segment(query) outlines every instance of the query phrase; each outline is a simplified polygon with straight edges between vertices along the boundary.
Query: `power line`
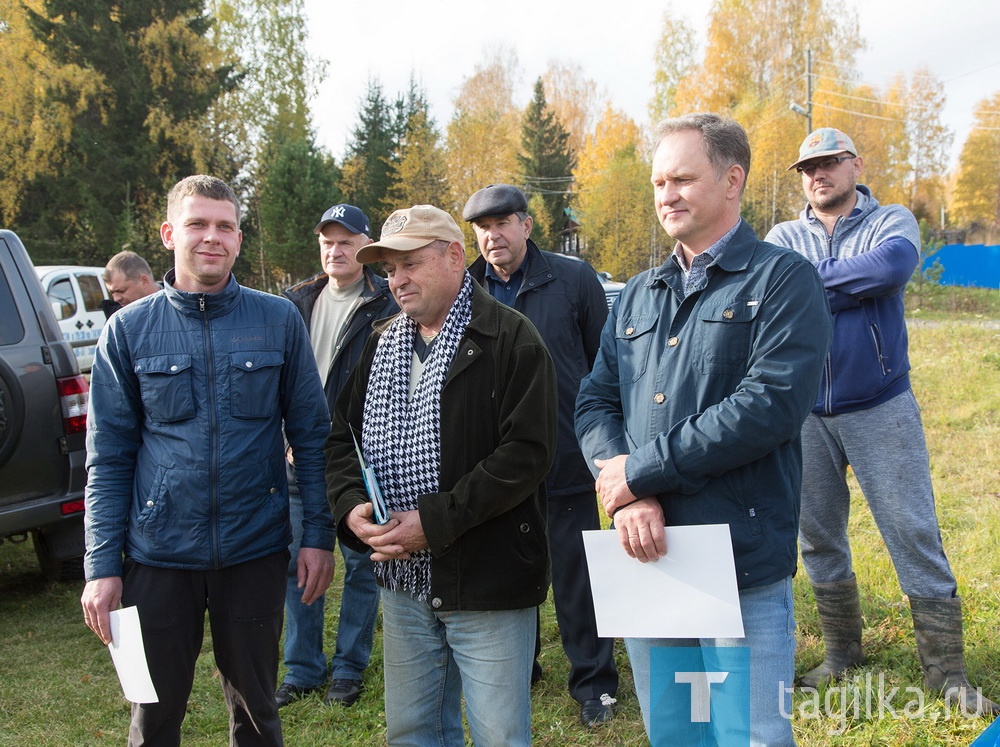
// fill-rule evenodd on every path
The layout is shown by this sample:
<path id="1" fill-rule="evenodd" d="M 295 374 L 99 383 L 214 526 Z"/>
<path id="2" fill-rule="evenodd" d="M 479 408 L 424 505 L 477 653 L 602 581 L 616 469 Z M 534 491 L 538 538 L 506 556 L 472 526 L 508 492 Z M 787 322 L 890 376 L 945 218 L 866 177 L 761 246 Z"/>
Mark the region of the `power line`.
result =
<path id="1" fill-rule="evenodd" d="M 942 83 L 947 83 L 982 71 L 1000 65 L 1000 60 L 999 60 L 976 69 L 950 77 L 946 79 L 942 79 L 938 76 L 933 74 L 913 73 L 910 77 L 917 78 L 922 78 L 940 81 Z M 874 70 L 870 68 L 859 68 L 854 65 L 850 65 L 843 63 L 838 63 L 827 60 L 817 59 L 814 61 L 837 68 L 850 71 L 860 75 L 863 72 L 874 73 L 886 75 L 898 73 L 902 71 L 894 71 L 890 73 L 884 70 Z"/>
<path id="2" fill-rule="evenodd" d="M 934 109 L 938 107 L 932 105 L 910 104 L 856 96 L 835 91 L 831 91 L 820 89 L 815 93 L 825 93 L 831 95 L 858 101 L 874 103 L 881 105 L 899 107 L 909 111 L 914 110 Z"/>
<path id="3" fill-rule="evenodd" d="M 851 114 L 866 118 L 892 122 L 905 123 L 905 120 L 881 116 L 837 107 L 821 102 L 814 102 L 814 106 L 821 107 L 834 111 Z"/>

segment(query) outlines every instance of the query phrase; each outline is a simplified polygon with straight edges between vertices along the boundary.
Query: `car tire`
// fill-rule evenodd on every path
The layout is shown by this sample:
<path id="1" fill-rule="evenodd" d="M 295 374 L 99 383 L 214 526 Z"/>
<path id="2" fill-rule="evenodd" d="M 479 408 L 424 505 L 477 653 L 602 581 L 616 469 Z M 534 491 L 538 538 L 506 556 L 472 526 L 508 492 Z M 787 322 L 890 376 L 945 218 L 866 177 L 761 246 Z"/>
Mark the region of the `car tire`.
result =
<path id="1" fill-rule="evenodd" d="M 46 533 L 36 529 L 32 534 L 33 544 L 40 567 L 47 580 L 57 582 L 78 581 L 84 579 L 83 556 L 78 556 L 67 558 L 59 558 L 54 551 L 50 539 Z"/>
<path id="2" fill-rule="evenodd" d="M 4 360 L 0 358 L 0 466 L 4 465 L 10 458 L 18 445 L 24 421 L 24 399 L 17 377 Z"/>

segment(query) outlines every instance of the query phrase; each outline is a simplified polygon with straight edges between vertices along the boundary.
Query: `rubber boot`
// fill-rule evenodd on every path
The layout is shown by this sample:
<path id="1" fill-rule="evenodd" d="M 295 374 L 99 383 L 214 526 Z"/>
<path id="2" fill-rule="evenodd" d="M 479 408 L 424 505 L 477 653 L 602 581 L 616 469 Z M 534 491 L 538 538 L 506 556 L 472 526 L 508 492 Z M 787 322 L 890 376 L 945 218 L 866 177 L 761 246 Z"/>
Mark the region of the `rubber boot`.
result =
<path id="1" fill-rule="evenodd" d="M 909 598 L 918 652 L 923 671 L 926 689 L 942 695 L 947 703 L 959 706 L 965 714 L 993 715 L 1000 714 L 1000 706 L 984 696 L 968 682 L 965 671 L 963 647 L 963 625 L 961 598 Z"/>
<path id="2" fill-rule="evenodd" d="M 856 576 L 852 575 L 848 580 L 832 583 L 812 584 L 819 614 L 826 652 L 824 661 L 817 667 L 803 674 L 799 679 L 800 686 L 815 688 L 841 678 L 848 669 L 865 664 L 866 658 L 862 649 L 862 617 Z"/>

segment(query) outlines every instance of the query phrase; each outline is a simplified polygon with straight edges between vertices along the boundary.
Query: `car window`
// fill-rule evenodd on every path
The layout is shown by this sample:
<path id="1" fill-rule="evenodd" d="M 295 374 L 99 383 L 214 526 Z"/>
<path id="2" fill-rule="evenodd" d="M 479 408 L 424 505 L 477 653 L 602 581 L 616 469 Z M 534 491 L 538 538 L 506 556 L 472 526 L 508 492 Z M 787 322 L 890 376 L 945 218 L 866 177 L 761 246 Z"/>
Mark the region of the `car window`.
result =
<path id="1" fill-rule="evenodd" d="M 24 336 L 24 328 L 20 316 L 17 311 L 10 286 L 5 275 L 0 274 L 0 345 L 9 345 L 20 341 Z"/>
<path id="2" fill-rule="evenodd" d="M 47 292 L 48 298 L 56 315 L 58 320 L 62 320 L 72 317 L 76 312 L 76 302 L 74 293 L 68 277 L 63 277 L 53 282 L 49 287 Z"/>
<path id="3" fill-rule="evenodd" d="M 77 275 L 77 280 L 83 297 L 85 308 L 88 312 L 101 311 L 104 298 L 102 287 L 103 281 L 93 275 Z"/>

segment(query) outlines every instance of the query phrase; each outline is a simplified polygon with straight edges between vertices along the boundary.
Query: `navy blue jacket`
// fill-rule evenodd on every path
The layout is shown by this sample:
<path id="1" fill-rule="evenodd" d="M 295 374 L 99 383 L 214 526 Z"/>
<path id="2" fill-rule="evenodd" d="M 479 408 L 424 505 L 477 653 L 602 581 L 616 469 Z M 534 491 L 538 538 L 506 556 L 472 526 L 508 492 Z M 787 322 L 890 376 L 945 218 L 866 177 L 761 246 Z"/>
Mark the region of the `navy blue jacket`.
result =
<path id="1" fill-rule="evenodd" d="M 600 350 L 592 373 L 581 384 L 575 424 L 587 460 L 626 454 L 625 472 L 629 489 L 638 497 L 657 496 L 668 526 L 727 523 L 731 530 L 739 588 L 750 588 L 774 583 L 792 574 L 796 567 L 801 478 L 800 429 L 812 405 L 831 336 L 831 319 L 819 275 L 809 262 L 793 252 L 759 240 L 745 221 L 707 269 L 707 287 L 682 299 L 683 275 L 672 259 L 631 279 L 619 297 L 603 330 Z"/>
<path id="2" fill-rule="evenodd" d="M 133 302 L 111 316 L 101 332 L 93 370 L 87 439 L 86 542 L 85 570 L 88 579 L 122 576 L 122 553 L 146 565 L 193 570 L 209 570 L 227 567 L 285 550 L 292 539 L 286 482 L 283 431 L 295 452 L 304 513 L 303 547 L 333 550 L 333 520 L 324 493 L 323 445 L 329 430 L 329 415 L 304 323 L 292 304 L 283 298 L 239 286 L 234 277 L 218 294 L 188 293 L 173 288 L 173 270 L 166 275 L 164 291 Z"/>
<path id="3" fill-rule="evenodd" d="M 865 185 L 857 185 L 858 204 L 849 216 L 838 218 L 831 236 L 807 204 L 797 220 L 778 224 L 768 233 L 767 240 L 794 250 L 813 262 L 822 278 L 834 321 L 833 339 L 813 412 L 823 416 L 872 408 L 910 389 L 907 331 L 904 316 L 904 293 L 906 285 L 919 261 L 920 232 L 916 219 L 908 209 L 899 205 L 880 205 Z"/>

